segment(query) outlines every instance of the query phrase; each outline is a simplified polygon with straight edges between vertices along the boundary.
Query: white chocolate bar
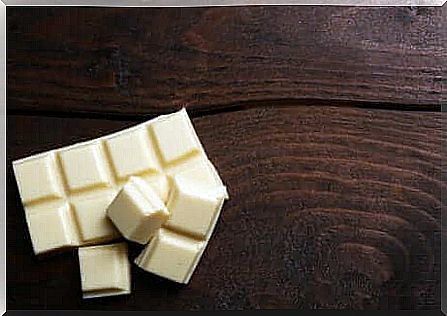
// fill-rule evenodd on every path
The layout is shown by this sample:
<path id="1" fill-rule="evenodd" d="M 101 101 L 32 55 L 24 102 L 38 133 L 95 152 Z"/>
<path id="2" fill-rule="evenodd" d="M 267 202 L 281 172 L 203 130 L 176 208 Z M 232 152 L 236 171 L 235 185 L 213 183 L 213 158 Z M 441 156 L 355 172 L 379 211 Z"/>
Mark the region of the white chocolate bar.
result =
<path id="1" fill-rule="evenodd" d="M 13 162 L 14 171 L 32 240 L 34 251 L 38 254 L 71 247 L 90 245 L 110 241 L 121 235 L 106 215 L 106 209 L 108 205 L 131 176 L 138 176 L 151 185 L 163 201 L 167 201 L 170 181 L 177 174 L 188 173 L 192 169 L 200 169 L 208 190 L 221 192 L 228 199 L 228 194 L 217 172 L 204 151 L 185 109 L 172 114 L 164 115 L 127 129 L 89 141 L 53 150 L 22 159 Z M 48 225 L 42 223 L 54 224 L 53 232 L 48 233 Z"/>
<path id="2" fill-rule="evenodd" d="M 131 285 L 130 264 L 128 258 L 127 243 L 118 243 L 98 246 L 80 247 L 78 250 L 79 262 L 80 266 L 81 284 L 83 294 L 83 298 L 88 298 L 117 295 L 129 294 L 131 291 Z"/>
<path id="3" fill-rule="evenodd" d="M 123 236 L 129 240 L 142 244 L 146 244 L 153 235 L 169 217 L 169 213 L 164 203 L 160 198 L 145 181 L 137 177 L 131 177 L 118 194 L 111 204 L 107 207 L 107 214 Z"/>

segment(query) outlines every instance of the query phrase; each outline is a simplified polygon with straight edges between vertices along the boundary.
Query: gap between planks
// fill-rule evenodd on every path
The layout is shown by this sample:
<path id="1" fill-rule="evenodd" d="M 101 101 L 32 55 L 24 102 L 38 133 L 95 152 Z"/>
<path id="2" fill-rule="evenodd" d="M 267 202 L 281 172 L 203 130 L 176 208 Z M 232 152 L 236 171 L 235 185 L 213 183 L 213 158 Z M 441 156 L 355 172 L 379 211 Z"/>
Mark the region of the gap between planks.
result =
<path id="1" fill-rule="evenodd" d="M 374 110 L 406 111 L 423 112 L 442 112 L 442 107 L 438 104 L 426 105 L 408 104 L 381 102 L 342 100 L 312 99 L 276 99 L 272 100 L 261 100 L 243 101 L 238 103 L 228 104 L 216 104 L 213 108 L 197 105 L 189 107 L 185 105 L 191 118 L 195 118 L 220 114 L 221 113 L 243 111 L 255 108 L 272 107 L 292 107 L 290 106 L 301 107 L 309 106 L 316 107 L 332 107 Z M 46 117 L 69 118 L 83 118 L 115 120 L 141 121 L 142 118 L 146 119 L 150 119 L 159 115 L 170 113 L 179 109 L 179 106 L 168 107 L 164 110 L 155 110 L 150 113 L 134 111 L 136 113 L 104 112 L 93 112 L 77 111 L 71 112 L 52 110 L 51 111 L 45 110 L 42 111 L 33 109 L 19 109 L 7 110 L 7 115 L 37 116 Z"/>

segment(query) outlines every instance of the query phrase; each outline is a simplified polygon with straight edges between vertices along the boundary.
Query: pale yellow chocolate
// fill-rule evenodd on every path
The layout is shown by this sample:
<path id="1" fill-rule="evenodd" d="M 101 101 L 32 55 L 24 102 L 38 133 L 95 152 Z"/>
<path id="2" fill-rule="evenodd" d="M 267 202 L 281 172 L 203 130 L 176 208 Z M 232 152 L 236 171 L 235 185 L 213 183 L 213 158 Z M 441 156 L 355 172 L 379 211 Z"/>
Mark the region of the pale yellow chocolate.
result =
<path id="1" fill-rule="evenodd" d="M 160 229 L 143 252 L 136 258 L 135 263 L 140 267 L 150 272 L 179 283 L 188 283 L 200 259 L 200 257 L 206 245 L 206 242 L 192 239 L 165 229 Z"/>
<path id="2" fill-rule="evenodd" d="M 71 203 L 72 210 L 77 223 L 78 233 L 81 240 L 87 244 L 97 243 L 106 241 L 120 237 L 120 234 L 108 218 L 104 217 L 104 211 L 112 201 L 115 196 L 115 193 L 104 193 L 100 192 L 93 195 L 85 195 L 72 198 Z"/>
<path id="3" fill-rule="evenodd" d="M 107 209 L 107 214 L 123 236 L 129 240 L 142 244 L 146 244 L 153 235 L 169 217 L 168 211 L 164 203 L 148 184 L 143 180 L 137 177 L 131 177 Z"/>
<path id="4" fill-rule="evenodd" d="M 192 132 L 192 127 L 189 120 L 185 120 L 183 116 L 177 115 L 179 116 L 172 116 L 154 123 L 151 125 L 151 129 L 155 137 L 164 164 L 170 164 L 181 159 L 182 158 L 191 155 L 200 150 L 200 144 L 197 137 L 193 137 Z"/>
<path id="5" fill-rule="evenodd" d="M 227 196 L 226 190 L 221 186 L 213 186 L 213 180 L 209 177 L 207 169 L 198 168 L 179 173 L 171 178 L 171 190 L 167 205 L 170 215 L 169 219 L 157 233 L 148 245 L 136 259 L 135 263 L 141 268 L 147 271 L 180 283 L 188 283 L 195 269 L 212 234 L 221 210 L 224 201 Z"/>
<path id="6" fill-rule="evenodd" d="M 13 163 L 15 175 L 17 182 L 20 195 L 23 203 L 28 204 L 35 203 L 41 201 L 63 198 L 64 194 L 61 183 L 61 178 L 57 167 L 56 160 L 54 155 L 48 154 L 50 155 L 32 157 L 21 162 L 15 162 Z"/>
<path id="7" fill-rule="evenodd" d="M 137 129 L 128 133 L 120 134 L 112 137 L 105 143 L 111 159 L 113 168 L 118 179 L 126 181 L 125 180 L 130 176 L 142 173 L 154 173 L 158 172 L 160 168 L 155 153 L 151 150 L 152 146 L 152 143 L 145 129 Z"/>
<path id="8" fill-rule="evenodd" d="M 186 173 L 195 168 L 201 169 L 207 180 L 201 182 L 204 187 L 223 192 L 228 197 L 224 186 L 217 172 L 207 156 L 195 132 L 185 109 L 172 114 L 160 116 L 154 119 L 133 127 L 89 141 L 49 151 L 13 162 L 14 171 L 36 254 L 77 246 L 97 244 L 113 240 L 121 235 L 106 215 L 106 210 L 108 205 L 131 176 L 138 176 L 148 183 L 165 203 L 169 195 L 171 181 L 177 174 Z M 55 234 L 46 234 L 46 225 L 41 226 L 47 219 L 59 228 L 54 227 Z M 48 215 L 47 211 L 55 214 Z"/>
<path id="9" fill-rule="evenodd" d="M 170 197 L 167 204 L 170 214 L 169 220 L 165 223 L 165 227 L 199 239 L 205 239 L 210 234 L 210 230 L 213 228 L 214 220 L 218 213 L 222 198 L 205 194 L 196 188 L 193 183 L 186 178 L 180 177 L 175 177 L 173 181 Z"/>
<path id="10" fill-rule="evenodd" d="M 77 237 L 74 228 L 71 224 L 73 220 L 70 208 L 68 205 L 61 204 L 63 205 L 53 205 L 42 207 L 37 207 L 33 209 L 33 212 L 27 212 L 26 217 L 28 224 L 30 235 L 33 242 L 33 249 L 36 254 L 44 253 L 49 249 L 61 249 L 71 247 L 77 245 Z"/>
<path id="11" fill-rule="evenodd" d="M 83 293 L 83 298 L 90 298 L 106 296 L 129 294 L 131 291 L 131 285 L 130 264 L 128 258 L 127 243 L 116 243 L 107 245 L 84 247 L 80 247 L 78 250 L 81 280 L 81 285 Z"/>

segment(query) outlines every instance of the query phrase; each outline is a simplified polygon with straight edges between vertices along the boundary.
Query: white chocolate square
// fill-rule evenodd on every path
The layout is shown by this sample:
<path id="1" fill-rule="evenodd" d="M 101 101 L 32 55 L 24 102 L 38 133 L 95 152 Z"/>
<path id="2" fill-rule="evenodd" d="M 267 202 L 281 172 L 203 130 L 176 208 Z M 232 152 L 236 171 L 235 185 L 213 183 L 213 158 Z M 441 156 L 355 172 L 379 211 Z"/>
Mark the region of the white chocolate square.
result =
<path id="1" fill-rule="evenodd" d="M 201 239 L 206 239 L 213 227 L 215 222 L 215 217 L 219 214 L 222 197 L 221 199 L 203 194 L 200 190 L 196 190 L 192 182 L 180 177 L 175 177 L 173 183 L 170 196 L 167 205 L 170 212 L 170 217 L 164 226 L 169 228 L 192 236 Z"/>
<path id="2" fill-rule="evenodd" d="M 62 151 L 59 154 L 62 167 L 64 171 L 66 182 L 70 192 L 74 192 L 87 189 L 94 187 L 102 187 L 108 185 L 108 177 L 106 168 L 104 164 L 105 162 L 101 149 L 101 145 L 98 143 L 92 143 L 92 144 L 76 147 Z"/>
<path id="3" fill-rule="evenodd" d="M 77 243 L 76 237 L 70 224 L 71 218 L 70 209 L 69 205 L 66 204 L 62 205 L 43 208 L 35 208 L 26 211 L 27 222 L 35 254 L 41 254 L 60 249 L 75 246 Z"/>
<path id="4" fill-rule="evenodd" d="M 62 197 L 62 190 L 57 172 L 57 168 L 54 156 L 55 155 L 49 154 L 48 155 L 40 156 L 34 159 L 25 161 L 20 163 L 14 164 L 14 170 L 21 198 L 24 204 L 40 200 L 60 198 Z"/>
<path id="5" fill-rule="evenodd" d="M 175 166 L 169 170 L 169 176 L 172 180 L 174 177 L 181 178 L 190 182 L 195 191 L 208 195 L 219 197 L 229 198 L 226 188 L 222 183 L 218 174 L 214 167 L 208 159 L 198 156 L 197 158 L 191 159 L 189 161 L 178 166 Z"/>
<path id="6" fill-rule="evenodd" d="M 170 164 L 179 160 L 191 154 L 200 150 L 200 145 L 197 140 L 194 130 L 190 125 L 190 122 L 186 112 L 180 111 L 170 116 L 155 122 L 151 125 L 152 130 L 158 145 L 162 159 L 165 164 Z"/>
<path id="7" fill-rule="evenodd" d="M 146 244 L 153 235 L 169 217 L 169 213 L 163 202 L 150 186 L 143 180 L 137 177 L 131 177 L 107 209 L 107 215 L 119 230 L 123 236 L 129 240 L 142 244 Z"/>
<path id="8" fill-rule="evenodd" d="M 72 203 L 75 215 L 79 228 L 81 241 L 84 243 L 101 242 L 112 240 L 119 237 L 121 235 L 107 216 L 106 213 L 107 208 L 115 196 L 115 194 L 109 193 L 103 193 L 92 197 L 81 197 L 73 200 Z"/>
<path id="9" fill-rule="evenodd" d="M 188 283 L 196 267 L 205 246 L 205 242 L 199 241 L 177 234 L 165 229 L 160 229 L 140 255 L 136 258 L 135 263 L 141 268 L 147 271 L 179 283 Z"/>
<path id="10" fill-rule="evenodd" d="M 88 298 L 117 295 L 128 294 L 131 292 L 131 286 L 130 265 L 128 259 L 127 245 L 124 243 L 116 243 L 107 245 L 84 247 L 79 248 L 78 250 L 83 298 Z"/>
<path id="11" fill-rule="evenodd" d="M 120 180 L 126 180 L 129 176 L 136 175 L 146 172 L 156 172 L 158 169 L 158 165 L 155 154 L 152 150 L 152 144 L 150 144 L 148 133 L 146 129 L 138 129 L 128 133 L 120 134 L 111 138 L 106 141 L 106 145 L 109 151 L 115 173 Z"/>

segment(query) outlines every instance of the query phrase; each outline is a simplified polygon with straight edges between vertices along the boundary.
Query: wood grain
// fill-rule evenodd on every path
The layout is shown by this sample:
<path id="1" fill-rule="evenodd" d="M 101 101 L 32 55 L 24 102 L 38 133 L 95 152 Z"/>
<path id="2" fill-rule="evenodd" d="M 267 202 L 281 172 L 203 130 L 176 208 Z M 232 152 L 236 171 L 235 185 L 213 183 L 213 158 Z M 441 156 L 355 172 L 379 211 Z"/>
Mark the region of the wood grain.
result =
<path id="1" fill-rule="evenodd" d="M 278 107 L 261 107 L 195 118 L 193 122 L 206 150 L 227 184 L 231 198 L 225 205 L 215 232 L 200 264 L 188 286 L 179 286 L 132 267 L 133 292 L 130 296 L 81 301 L 76 254 L 69 253 L 38 261 L 33 255 L 22 208 L 12 173 L 11 161 L 38 152 L 105 134 L 138 123 L 131 121 L 11 115 L 7 117 L 7 206 L 7 303 L 8 309 L 19 309 L 191 310 L 282 308 L 440 309 L 440 237 L 441 191 L 447 184 L 441 181 L 441 140 L 446 140 L 441 130 L 443 114 L 322 107 L 299 107 L 292 103 Z M 130 257 L 135 258 L 140 248 L 132 244 Z M 150 117 L 142 115 L 138 122 Z"/>
<path id="2" fill-rule="evenodd" d="M 185 105 L 197 112 L 272 100 L 297 99 L 347 100 L 372 102 L 371 107 L 376 107 L 375 103 L 394 104 L 395 108 L 411 106 L 432 109 L 446 100 L 447 32 L 442 23 L 447 13 L 447 8 L 412 7 L 378 8 L 346 7 L 296 7 L 163 8 L 7 8 L 7 64 L 8 80 L 7 93 L 8 111 L 18 114 L 30 111 L 45 113 L 62 112 L 121 114 L 131 115 L 163 113 Z"/>

